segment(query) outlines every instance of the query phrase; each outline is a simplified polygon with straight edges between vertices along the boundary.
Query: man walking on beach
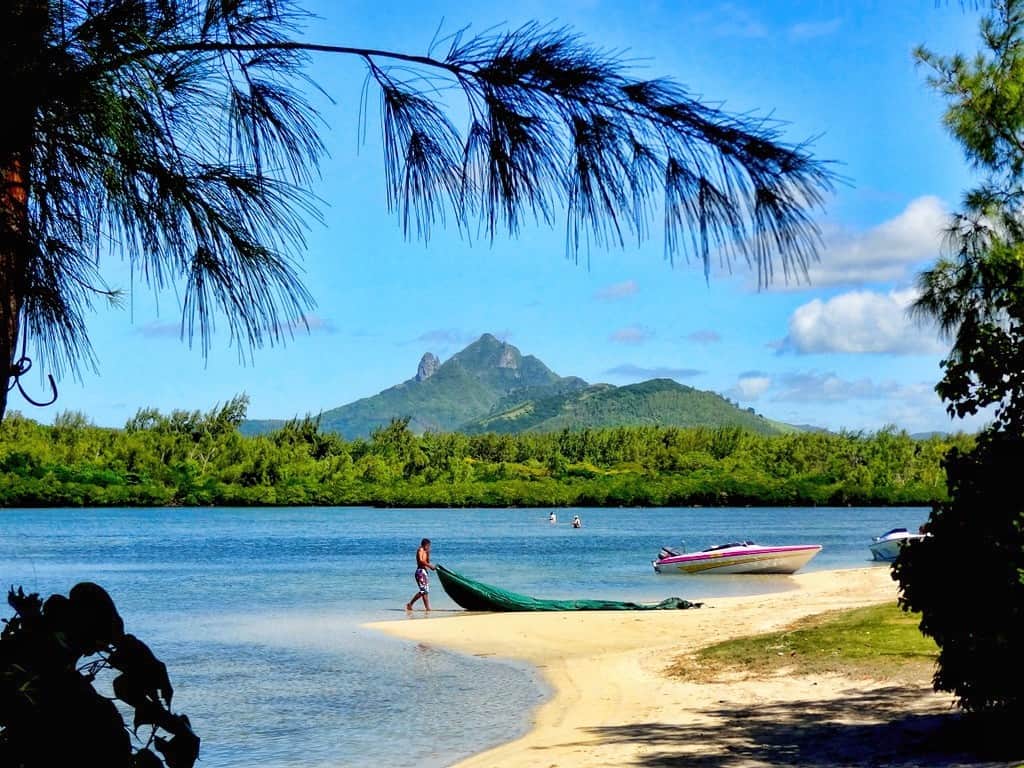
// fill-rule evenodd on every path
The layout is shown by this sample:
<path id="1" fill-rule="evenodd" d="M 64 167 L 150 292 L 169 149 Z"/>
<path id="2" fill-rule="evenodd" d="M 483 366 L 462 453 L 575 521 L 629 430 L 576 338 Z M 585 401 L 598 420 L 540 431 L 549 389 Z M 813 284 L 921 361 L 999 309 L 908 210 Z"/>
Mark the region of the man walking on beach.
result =
<path id="1" fill-rule="evenodd" d="M 431 539 L 423 538 L 416 554 L 416 563 L 415 580 L 419 590 L 405 606 L 407 611 L 411 611 L 414 603 L 422 598 L 425 610 L 430 612 L 429 595 L 429 584 L 428 569 L 436 571 L 436 566 L 430 560 Z"/>

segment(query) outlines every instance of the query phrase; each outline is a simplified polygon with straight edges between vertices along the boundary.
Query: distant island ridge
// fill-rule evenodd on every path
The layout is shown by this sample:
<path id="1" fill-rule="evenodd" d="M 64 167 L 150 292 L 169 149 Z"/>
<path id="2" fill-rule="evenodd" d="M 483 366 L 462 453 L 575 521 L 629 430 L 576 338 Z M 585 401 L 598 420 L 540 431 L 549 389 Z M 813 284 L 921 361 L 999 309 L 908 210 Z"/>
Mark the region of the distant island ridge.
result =
<path id="1" fill-rule="evenodd" d="M 352 439 L 369 437 L 373 431 L 387 426 L 394 419 L 409 418 L 409 428 L 418 435 L 425 432 L 498 433 L 547 432 L 574 429 L 626 426 L 738 427 L 763 435 L 777 435 L 812 430 L 767 419 L 750 408 L 744 409 L 717 393 L 691 388 L 671 379 L 659 378 L 623 386 L 601 383 L 591 384 L 577 376 L 559 376 L 533 355 L 524 355 L 513 345 L 487 332 L 442 363 L 432 352 L 424 353 L 414 376 L 377 394 L 320 413 L 320 430 Z M 245 420 L 239 428 L 244 435 L 266 434 L 282 427 L 287 419 Z"/>

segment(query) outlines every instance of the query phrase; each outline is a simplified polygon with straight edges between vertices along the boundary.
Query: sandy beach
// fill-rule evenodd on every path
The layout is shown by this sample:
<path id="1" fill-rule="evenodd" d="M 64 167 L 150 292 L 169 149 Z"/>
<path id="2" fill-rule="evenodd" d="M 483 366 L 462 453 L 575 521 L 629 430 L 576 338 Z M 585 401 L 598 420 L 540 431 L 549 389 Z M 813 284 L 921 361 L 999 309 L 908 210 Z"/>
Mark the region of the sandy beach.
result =
<path id="1" fill-rule="evenodd" d="M 836 609 L 895 601 L 897 589 L 886 567 L 795 575 L 792 591 L 757 596 L 709 599 L 702 609 L 635 613 L 616 612 L 449 614 L 369 625 L 392 635 L 479 656 L 525 660 L 540 669 L 554 695 L 534 713 L 532 729 L 523 737 L 460 762 L 459 767 L 691 766 L 832 765 L 1004 765 L 973 758 L 936 736 L 953 718 L 950 696 L 933 693 L 926 682 L 910 686 L 882 680 L 854 680 L 840 675 L 811 677 L 779 674 L 764 678 L 685 682 L 666 676 L 665 669 L 685 654 L 720 640 L 779 629 L 803 617 Z M 685 579 L 667 582 L 671 593 L 685 595 Z"/>

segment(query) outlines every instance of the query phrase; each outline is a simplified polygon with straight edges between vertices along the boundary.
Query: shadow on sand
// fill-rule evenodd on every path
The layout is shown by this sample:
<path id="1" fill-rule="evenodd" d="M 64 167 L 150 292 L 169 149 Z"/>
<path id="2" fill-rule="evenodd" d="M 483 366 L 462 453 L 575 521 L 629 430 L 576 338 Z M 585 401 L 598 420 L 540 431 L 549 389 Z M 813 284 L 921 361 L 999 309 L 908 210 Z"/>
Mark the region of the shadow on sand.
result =
<path id="1" fill-rule="evenodd" d="M 927 767 L 968 766 L 972 768 L 1018 765 L 1024 757 L 1023 740 L 992 739 L 997 727 L 965 717 L 956 712 L 918 714 L 911 712 L 921 697 L 921 690 L 896 686 L 868 691 L 853 690 L 841 700 L 804 700 L 785 703 L 737 706 L 722 702 L 722 706 L 699 712 L 715 720 L 687 726 L 653 723 L 593 728 L 591 732 L 608 741 L 639 743 L 651 750 L 637 758 L 636 765 L 656 767 L 737 768 L 753 764 L 837 768 L 848 766 L 923 766 Z M 717 747 L 716 753 L 708 753 L 709 744 Z"/>

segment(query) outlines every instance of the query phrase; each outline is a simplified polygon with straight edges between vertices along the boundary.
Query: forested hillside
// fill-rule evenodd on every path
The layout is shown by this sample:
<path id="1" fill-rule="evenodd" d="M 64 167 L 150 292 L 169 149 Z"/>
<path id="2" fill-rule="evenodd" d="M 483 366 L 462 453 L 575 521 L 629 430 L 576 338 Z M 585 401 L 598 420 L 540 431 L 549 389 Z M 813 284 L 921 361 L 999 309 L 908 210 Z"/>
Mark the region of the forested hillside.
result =
<path id="1" fill-rule="evenodd" d="M 796 427 L 769 420 L 751 410 L 744 410 L 715 392 L 697 390 L 668 379 L 654 379 L 635 384 L 617 387 L 606 384 L 593 385 L 583 389 L 520 401 L 511 397 L 504 408 L 499 407 L 494 414 L 460 426 L 459 431 L 470 433 L 494 432 L 507 433 L 528 431 L 545 432 L 573 429 L 655 425 L 685 427 L 738 427 L 761 434 L 777 434 L 800 431 Z"/>
<path id="2" fill-rule="evenodd" d="M 294 420 L 272 434 L 249 437 L 239 434 L 247 403 L 244 395 L 206 413 L 141 411 L 120 430 L 92 427 L 81 414 L 63 413 L 48 427 L 12 412 L 0 427 L 0 505 L 349 505 L 353 504 L 494 506 L 515 505 L 771 505 L 926 504 L 946 497 L 940 460 L 952 444 L 966 449 L 973 442 L 971 436 L 935 437 L 922 441 L 889 429 L 873 434 L 798 433 L 768 437 L 736 428 L 631 427 L 507 435 L 413 434 L 404 421 L 394 421 L 365 440 L 348 441 L 320 430 L 314 419 Z"/>

